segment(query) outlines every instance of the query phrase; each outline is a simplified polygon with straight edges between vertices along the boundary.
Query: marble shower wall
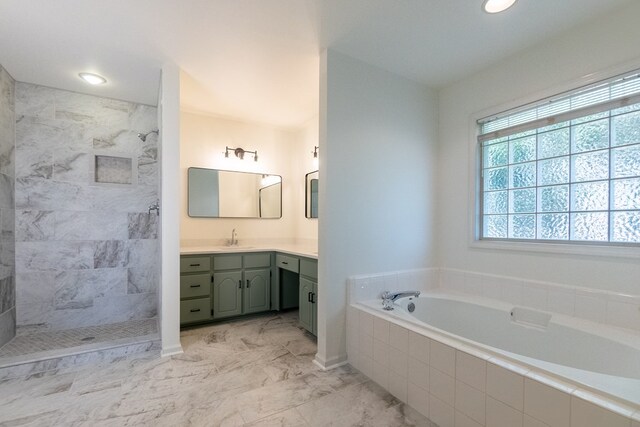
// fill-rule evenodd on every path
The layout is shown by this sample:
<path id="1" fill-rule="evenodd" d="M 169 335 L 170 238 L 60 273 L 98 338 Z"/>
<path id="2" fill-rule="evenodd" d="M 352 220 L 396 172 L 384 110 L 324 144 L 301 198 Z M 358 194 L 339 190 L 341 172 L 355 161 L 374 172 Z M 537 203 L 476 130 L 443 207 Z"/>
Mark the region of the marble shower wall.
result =
<path id="1" fill-rule="evenodd" d="M 158 137 L 154 132 L 143 143 L 136 135 L 157 129 L 157 109 L 153 107 L 75 93 L 30 84 L 16 83 L 16 169 L 15 214 L 17 316 L 18 332 L 36 329 L 61 329 L 157 317 L 159 268 L 158 253 L 158 218 L 155 213 L 148 214 L 148 207 L 158 199 L 159 180 L 157 159 Z M 130 184 L 95 183 L 95 155 L 129 158 L 132 166 Z"/>
<path id="2" fill-rule="evenodd" d="M 15 147 L 15 82 L 5 69 L 0 65 L 0 347 L 13 338 L 16 332 L 16 312 L 15 267 L 14 214 L 14 197 L 15 183 L 14 179 Z"/>

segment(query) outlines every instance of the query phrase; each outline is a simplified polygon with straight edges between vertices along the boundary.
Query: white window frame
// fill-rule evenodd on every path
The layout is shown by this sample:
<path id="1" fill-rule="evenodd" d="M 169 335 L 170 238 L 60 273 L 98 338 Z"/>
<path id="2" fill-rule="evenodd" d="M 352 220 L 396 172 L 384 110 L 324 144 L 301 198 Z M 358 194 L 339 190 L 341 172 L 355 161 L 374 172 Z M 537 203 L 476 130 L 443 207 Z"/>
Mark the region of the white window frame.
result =
<path id="1" fill-rule="evenodd" d="M 495 251 L 517 251 L 535 253 L 549 253 L 619 258 L 629 258 L 640 259 L 640 248 L 637 244 L 620 246 L 607 242 L 582 242 L 578 241 L 548 242 L 537 240 L 528 241 L 518 240 L 492 240 L 480 239 L 481 233 L 481 201 L 482 193 L 480 175 L 482 168 L 482 150 L 481 145 L 478 141 L 479 131 L 478 121 L 488 117 L 493 116 L 567 92 L 620 75 L 640 69 L 640 60 L 630 63 L 593 73 L 578 79 L 564 83 L 513 101 L 483 110 L 471 115 L 469 123 L 468 155 L 469 187 L 468 211 L 469 247 L 473 249 L 479 249 Z"/>

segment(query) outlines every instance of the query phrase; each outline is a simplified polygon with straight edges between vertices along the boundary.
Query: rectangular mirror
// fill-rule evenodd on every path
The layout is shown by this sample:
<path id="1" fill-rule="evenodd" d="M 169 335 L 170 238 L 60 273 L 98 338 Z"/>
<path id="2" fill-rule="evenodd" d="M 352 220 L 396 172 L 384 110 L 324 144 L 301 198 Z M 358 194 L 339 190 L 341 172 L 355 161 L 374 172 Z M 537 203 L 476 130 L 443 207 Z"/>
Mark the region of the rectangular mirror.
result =
<path id="1" fill-rule="evenodd" d="M 281 218 L 282 206 L 282 178 L 278 175 L 263 174 L 200 168 L 188 168 L 188 216 L 193 217 L 228 218 Z"/>
<path id="2" fill-rule="evenodd" d="M 305 175 L 305 182 L 306 180 L 305 189 L 305 214 L 306 218 L 318 218 L 318 193 L 319 175 L 319 171 L 315 171 L 309 173 Z"/>

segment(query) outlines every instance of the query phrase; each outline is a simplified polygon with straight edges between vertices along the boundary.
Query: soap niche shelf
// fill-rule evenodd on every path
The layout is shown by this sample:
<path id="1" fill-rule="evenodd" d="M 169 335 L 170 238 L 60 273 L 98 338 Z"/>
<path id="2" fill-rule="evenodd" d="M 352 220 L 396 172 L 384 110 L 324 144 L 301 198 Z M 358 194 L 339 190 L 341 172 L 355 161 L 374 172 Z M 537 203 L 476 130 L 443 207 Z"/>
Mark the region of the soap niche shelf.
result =
<path id="1" fill-rule="evenodd" d="M 119 155 L 107 154 L 95 154 L 93 163 L 94 171 L 93 176 L 95 184 L 101 184 L 135 185 L 137 180 L 137 173 L 133 172 L 138 170 L 136 163 L 132 157 Z"/>

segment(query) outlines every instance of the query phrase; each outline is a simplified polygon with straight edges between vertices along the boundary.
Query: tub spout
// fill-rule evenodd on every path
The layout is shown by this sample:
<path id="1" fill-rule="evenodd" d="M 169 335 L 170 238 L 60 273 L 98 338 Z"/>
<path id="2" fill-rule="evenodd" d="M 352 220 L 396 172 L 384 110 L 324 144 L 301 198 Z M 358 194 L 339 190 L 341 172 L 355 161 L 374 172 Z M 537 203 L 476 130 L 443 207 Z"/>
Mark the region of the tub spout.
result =
<path id="1" fill-rule="evenodd" d="M 393 310 L 393 304 L 396 300 L 400 298 L 411 297 L 417 297 L 420 295 L 420 291 L 410 291 L 394 292 L 384 291 L 381 296 L 382 298 L 383 309 L 388 311 Z"/>

